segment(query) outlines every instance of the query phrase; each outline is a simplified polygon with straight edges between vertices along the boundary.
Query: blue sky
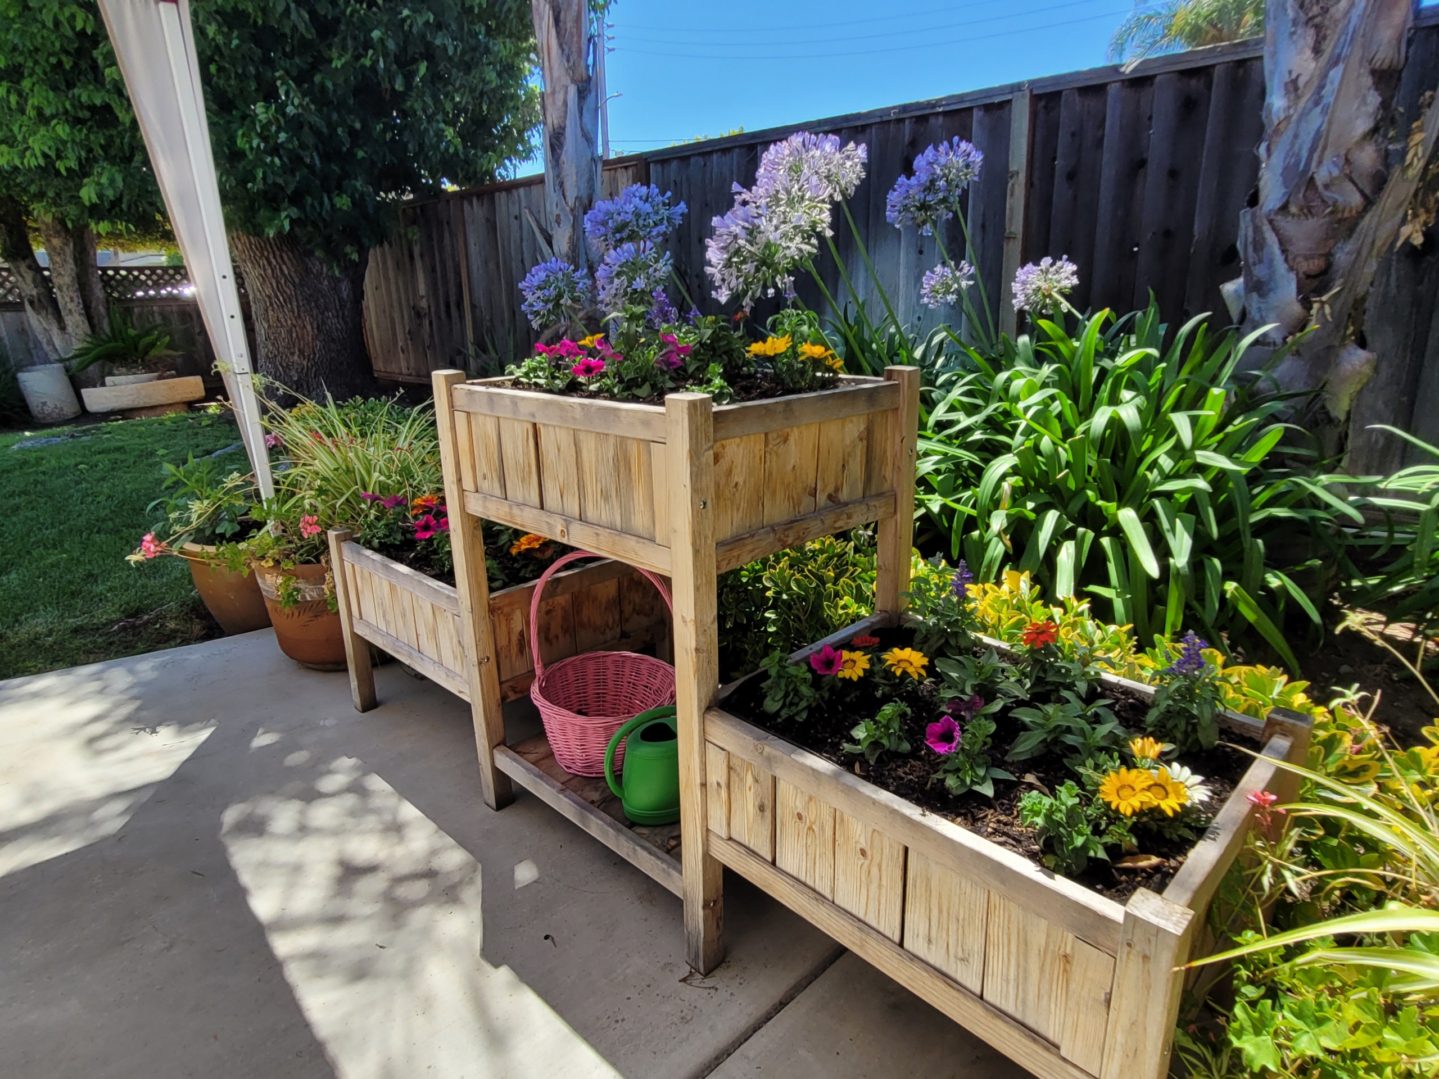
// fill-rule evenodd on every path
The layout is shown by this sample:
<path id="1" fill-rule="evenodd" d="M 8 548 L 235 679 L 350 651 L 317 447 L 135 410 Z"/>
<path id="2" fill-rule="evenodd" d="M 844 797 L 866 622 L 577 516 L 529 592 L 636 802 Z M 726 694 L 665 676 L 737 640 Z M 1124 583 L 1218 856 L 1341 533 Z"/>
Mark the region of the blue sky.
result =
<path id="1" fill-rule="evenodd" d="M 619 0 L 610 9 L 611 34 L 608 73 L 611 155 L 643 151 L 700 136 L 716 136 L 740 127 L 751 130 L 913 101 L 1104 64 L 1111 34 L 1134 6 L 1132 0 L 893 0 L 732 0 L 725 3 Z M 520 174 L 540 171 L 536 161 L 520 168 Z"/>

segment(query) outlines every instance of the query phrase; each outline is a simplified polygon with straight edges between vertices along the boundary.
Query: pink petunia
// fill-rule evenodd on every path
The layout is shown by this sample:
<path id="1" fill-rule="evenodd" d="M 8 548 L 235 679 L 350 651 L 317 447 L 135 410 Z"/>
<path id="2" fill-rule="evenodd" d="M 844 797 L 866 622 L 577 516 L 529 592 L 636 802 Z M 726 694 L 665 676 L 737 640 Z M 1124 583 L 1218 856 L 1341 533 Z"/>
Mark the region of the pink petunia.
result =
<path id="1" fill-rule="evenodd" d="M 823 676 L 833 676 L 839 672 L 843 664 L 842 653 L 828 644 L 809 657 L 809 663 L 813 671 Z"/>
<path id="2" fill-rule="evenodd" d="M 1286 812 L 1283 808 L 1275 808 L 1279 797 L 1274 793 L 1267 790 L 1250 791 L 1246 796 L 1246 800 L 1256 808 L 1255 816 L 1261 825 L 1268 827 L 1272 821 L 1272 815 L 1276 813 L 1282 815 Z"/>
<path id="3" fill-rule="evenodd" d="M 575 377 L 588 379 L 600 374 L 606 369 L 606 362 L 602 359 L 591 357 L 584 357 L 572 366 L 571 371 Z"/>
<path id="4" fill-rule="evenodd" d="M 300 517 L 299 528 L 302 536 L 308 538 L 317 535 L 323 531 L 319 523 L 316 515 L 304 515 Z"/>
<path id="5" fill-rule="evenodd" d="M 146 533 L 142 538 L 140 545 L 140 552 L 145 559 L 152 559 L 165 552 L 165 545 L 157 540 L 154 533 Z"/>
<path id="6" fill-rule="evenodd" d="M 414 533 L 416 540 L 428 540 L 441 533 L 448 531 L 448 519 L 443 516 L 438 517 L 428 513 L 421 516 L 414 521 Z"/>
<path id="7" fill-rule="evenodd" d="M 944 714 L 935 722 L 926 726 L 925 740 L 930 749 L 941 755 L 947 755 L 958 749 L 961 743 L 962 732 L 959 723 L 950 714 Z"/>
<path id="8" fill-rule="evenodd" d="M 266 447 L 270 449 L 280 448 L 283 444 L 281 436 L 272 432 L 264 434 L 264 442 Z"/>

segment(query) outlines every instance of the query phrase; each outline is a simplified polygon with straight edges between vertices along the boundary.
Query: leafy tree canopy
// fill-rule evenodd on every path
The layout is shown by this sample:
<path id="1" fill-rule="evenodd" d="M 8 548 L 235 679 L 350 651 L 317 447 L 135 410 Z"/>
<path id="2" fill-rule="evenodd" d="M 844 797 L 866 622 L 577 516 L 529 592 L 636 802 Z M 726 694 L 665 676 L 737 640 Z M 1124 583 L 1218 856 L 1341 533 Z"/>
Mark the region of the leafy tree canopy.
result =
<path id="1" fill-rule="evenodd" d="M 1178 51 L 1225 43 L 1263 34 L 1266 0 L 1162 0 L 1158 3 L 1137 3 L 1137 8 L 1116 31 L 1110 47 L 1111 56 L 1117 59 L 1136 60 L 1155 53 Z"/>
<path id="2" fill-rule="evenodd" d="M 192 8 L 214 150 L 229 228 L 261 236 L 287 236 L 301 247 L 339 264 L 353 262 L 390 233 L 398 202 L 407 197 L 441 192 L 445 183 L 467 185 L 494 180 L 508 162 L 528 156 L 539 115 L 529 3 L 516 0 L 209 0 Z"/>

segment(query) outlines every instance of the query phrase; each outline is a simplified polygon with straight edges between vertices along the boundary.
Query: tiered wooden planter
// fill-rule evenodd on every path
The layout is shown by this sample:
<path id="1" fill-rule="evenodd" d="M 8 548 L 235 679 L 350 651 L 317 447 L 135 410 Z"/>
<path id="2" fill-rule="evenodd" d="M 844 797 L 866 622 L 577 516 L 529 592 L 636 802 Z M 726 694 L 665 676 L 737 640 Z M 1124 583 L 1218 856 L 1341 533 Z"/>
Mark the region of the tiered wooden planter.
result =
<path id="1" fill-rule="evenodd" d="M 1231 712 L 1224 719 L 1226 734 L 1261 752 L 1163 894 L 1142 889 L 1122 905 L 895 796 L 818 756 L 725 712 L 722 703 L 705 714 L 708 848 L 721 861 L 1027 1068 L 1047 1078 L 1160 1079 L 1166 1072 L 1183 977 L 1173 969 L 1191 959 L 1211 898 L 1242 846 L 1253 810 L 1248 793 L 1288 786 L 1274 760 L 1302 761 L 1310 737 L 1308 720 L 1277 709 L 1266 724 Z M 848 628 L 829 639 L 836 644 L 889 619 L 878 617 Z M 1108 682 L 1140 697 L 1152 696 L 1151 688 L 1112 677 Z"/>
<path id="2" fill-rule="evenodd" d="M 1251 808 L 1243 795 L 1260 787 L 1283 788 L 1270 759 L 1256 763 L 1163 896 L 1142 890 L 1125 906 L 1055 876 L 717 708 L 716 574 L 766 554 L 868 522 L 878 522 L 876 615 L 862 625 L 891 623 L 901 616 L 909 573 L 919 386 L 915 368 L 890 368 L 883 379 L 846 378 L 833 390 L 767 401 L 717 407 L 703 394 L 673 394 L 660 406 L 567 398 L 512 389 L 501 380 L 466 382 L 462 372 L 436 372 L 434 388 L 458 571 L 472 596 L 485 597 L 480 519 L 497 520 L 672 577 L 681 792 L 678 861 L 673 836 L 632 829 L 599 802 L 593 787 L 564 776 L 538 739 L 517 748 L 505 744 L 494 638 L 476 624 L 480 706 L 475 711 L 484 798 L 498 808 L 518 783 L 683 898 L 688 963 L 706 973 L 722 960 L 722 867 L 738 872 L 1020 1062 L 1043 1076 L 1160 1079 L 1183 981 L 1171 968 L 1186 959 L 1218 881 L 1241 847 Z M 1256 739 L 1268 759 L 1302 755 L 1308 727 L 1292 717 L 1276 716 L 1265 726 L 1231 715 L 1231 729 Z"/>
<path id="3" fill-rule="evenodd" d="M 364 712 L 377 703 L 368 641 L 466 701 L 471 700 L 470 673 L 459 590 L 355 543 L 346 530 L 330 532 L 331 555 L 355 707 Z M 560 572 L 550 582 L 542 604 L 541 656 L 548 662 L 596 648 L 636 647 L 662 642 L 668 635 L 668 615 L 652 588 L 628 567 L 611 561 Z M 533 678 L 533 661 L 527 621 L 533 582 L 500 590 L 489 597 L 489 617 L 495 642 L 500 698 L 507 701 L 524 695 Z"/>

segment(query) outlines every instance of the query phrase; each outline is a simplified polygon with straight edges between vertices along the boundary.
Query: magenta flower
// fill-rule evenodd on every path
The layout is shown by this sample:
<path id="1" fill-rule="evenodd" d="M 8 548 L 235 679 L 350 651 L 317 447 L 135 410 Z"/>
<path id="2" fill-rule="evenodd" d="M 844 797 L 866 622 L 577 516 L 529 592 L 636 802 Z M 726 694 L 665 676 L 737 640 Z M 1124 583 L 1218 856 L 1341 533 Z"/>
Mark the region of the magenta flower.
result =
<path id="1" fill-rule="evenodd" d="M 362 500 L 370 502 L 377 502 L 382 501 L 383 497 L 375 492 L 363 491 L 359 494 Z"/>
<path id="2" fill-rule="evenodd" d="M 809 657 L 810 666 L 815 672 L 823 676 L 834 676 L 842 667 L 843 658 L 842 653 L 829 645 L 825 645 L 823 648 Z"/>
<path id="3" fill-rule="evenodd" d="M 322 530 L 316 515 L 304 515 L 300 517 L 299 526 L 302 536 L 308 538 L 319 534 Z"/>
<path id="4" fill-rule="evenodd" d="M 606 368 L 605 360 L 594 357 L 584 357 L 574 364 L 571 369 L 571 373 L 576 377 L 588 379 L 601 374 Z"/>
<path id="5" fill-rule="evenodd" d="M 406 496 L 402 494 L 396 494 L 381 499 L 382 506 L 387 510 L 393 510 L 406 504 Z"/>
<path id="6" fill-rule="evenodd" d="M 660 338 L 661 342 L 666 346 L 664 350 L 656 359 L 657 365 L 671 371 L 679 369 L 692 351 L 693 346 L 680 343 L 675 335 L 670 333 L 661 333 Z"/>
<path id="7" fill-rule="evenodd" d="M 277 433 L 265 433 L 264 440 L 265 446 L 270 449 L 280 448 L 283 445 L 281 437 Z"/>
<path id="8" fill-rule="evenodd" d="M 934 723 L 927 725 L 925 733 L 925 742 L 936 754 L 947 755 L 959 748 L 961 741 L 961 729 L 959 724 L 950 714 L 944 714 Z"/>
<path id="9" fill-rule="evenodd" d="M 448 531 L 448 518 L 443 516 L 438 517 L 428 513 L 421 516 L 414 521 L 415 536 L 416 540 L 425 540 L 430 539 L 441 533 Z"/>
<path id="10" fill-rule="evenodd" d="M 1263 827 L 1269 827 L 1272 821 L 1272 814 L 1277 813 L 1281 815 L 1285 813 L 1285 809 L 1274 807 L 1279 797 L 1274 793 L 1268 790 L 1250 791 L 1246 796 L 1246 800 L 1252 805 L 1256 807 L 1255 817 Z"/>
<path id="11" fill-rule="evenodd" d="M 966 719 L 973 718 L 985 705 L 984 698 L 977 693 L 967 698 L 957 698 L 947 701 L 944 705 L 946 711 L 952 714 L 962 715 Z"/>

